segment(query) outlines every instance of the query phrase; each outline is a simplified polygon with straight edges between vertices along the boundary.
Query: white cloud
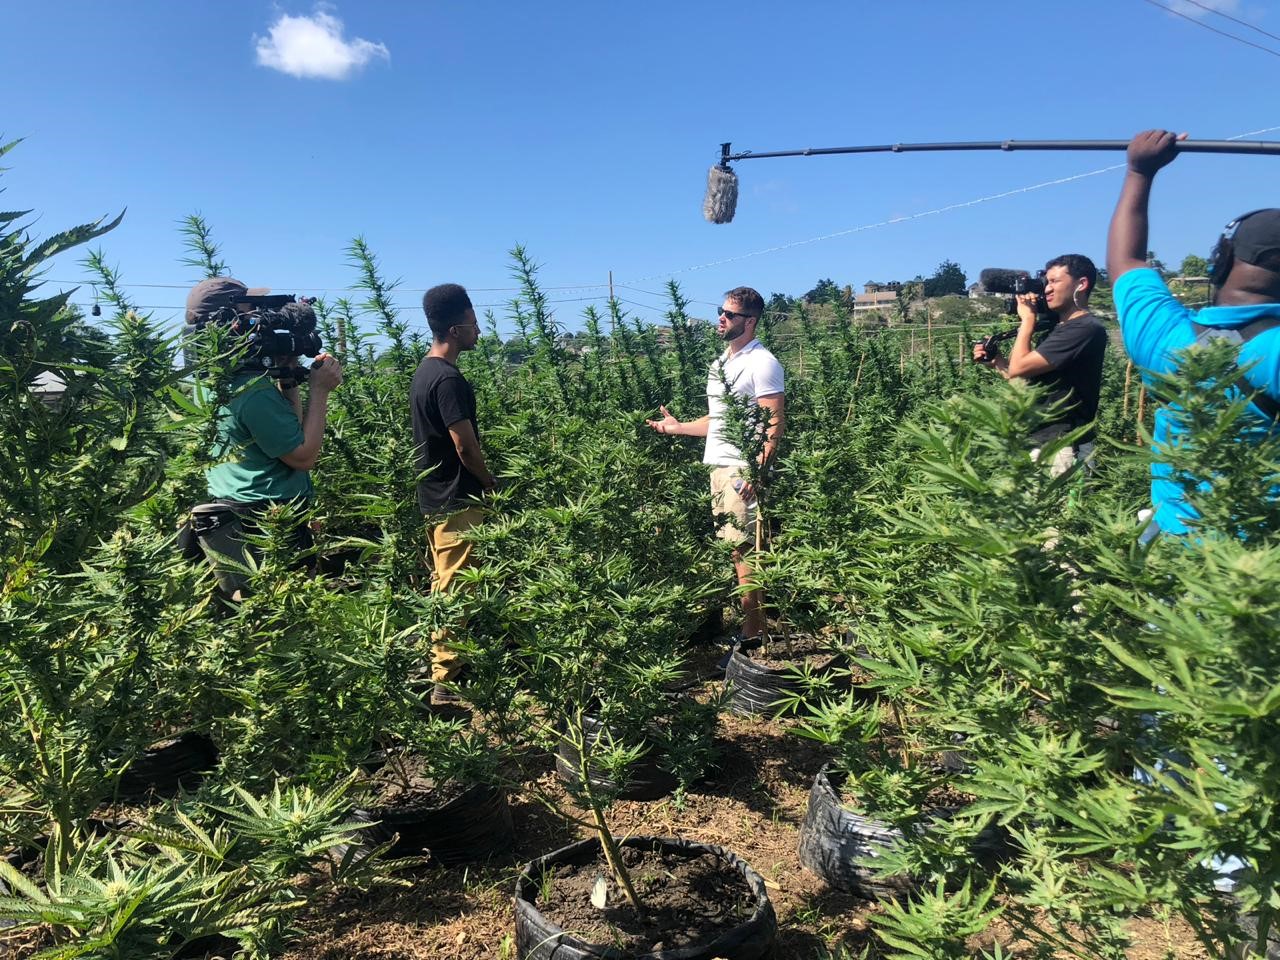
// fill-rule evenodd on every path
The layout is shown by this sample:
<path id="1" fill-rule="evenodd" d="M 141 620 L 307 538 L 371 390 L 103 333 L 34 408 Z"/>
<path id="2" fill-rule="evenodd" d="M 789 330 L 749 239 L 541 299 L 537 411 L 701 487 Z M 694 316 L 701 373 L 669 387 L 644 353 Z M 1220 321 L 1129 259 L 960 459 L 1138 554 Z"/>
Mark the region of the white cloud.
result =
<path id="1" fill-rule="evenodd" d="M 283 14 L 270 28 L 267 37 L 255 37 L 258 64 L 296 77 L 341 80 L 376 58 L 389 59 L 389 51 L 385 45 L 360 38 L 345 39 L 343 21 L 322 9 L 318 9 L 310 16 L 291 16 Z"/>

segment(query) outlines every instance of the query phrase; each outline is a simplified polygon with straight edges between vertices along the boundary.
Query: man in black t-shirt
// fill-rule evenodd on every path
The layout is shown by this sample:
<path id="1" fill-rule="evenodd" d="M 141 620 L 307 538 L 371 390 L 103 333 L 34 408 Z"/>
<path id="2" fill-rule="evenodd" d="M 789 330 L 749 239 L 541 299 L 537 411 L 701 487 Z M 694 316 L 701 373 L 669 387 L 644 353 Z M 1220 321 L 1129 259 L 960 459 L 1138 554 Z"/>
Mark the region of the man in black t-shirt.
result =
<path id="1" fill-rule="evenodd" d="M 1006 378 L 1020 377 L 1047 389 L 1046 405 L 1056 406 L 1052 421 L 1036 431 L 1031 438 L 1038 448 L 1032 454 L 1038 457 L 1040 446 L 1076 428 L 1089 425 L 1088 430 L 1074 445 L 1061 451 L 1050 468 L 1055 476 L 1065 471 L 1077 460 L 1086 460 L 1093 451 L 1095 434 L 1091 426 L 1097 415 L 1103 364 L 1108 335 L 1102 323 L 1088 311 L 1088 300 L 1096 284 L 1097 272 L 1093 262 L 1080 254 L 1067 254 L 1046 263 L 1044 300 L 1048 310 L 1059 317 L 1056 326 L 1033 347 L 1032 336 L 1037 318 L 1037 296 L 1031 293 L 1018 298 L 1019 329 L 1008 359 L 988 352 L 980 345 L 974 347 L 974 358 L 999 370 Z"/>
<path id="2" fill-rule="evenodd" d="M 417 490 L 418 504 L 426 520 L 428 542 L 433 565 L 432 591 L 448 592 L 457 572 L 468 564 L 473 546 L 462 535 L 485 518 L 480 498 L 497 485 L 487 466 L 479 443 L 474 391 L 455 364 L 460 353 L 474 348 L 480 336 L 474 308 L 465 289 L 456 283 L 433 287 L 423 296 L 423 309 L 433 336 L 433 346 L 417 368 L 409 392 L 419 475 Z M 450 648 L 443 632 L 432 636 L 432 702 L 437 705 L 455 702 L 459 699 L 451 686 L 462 668 L 455 651 Z"/>

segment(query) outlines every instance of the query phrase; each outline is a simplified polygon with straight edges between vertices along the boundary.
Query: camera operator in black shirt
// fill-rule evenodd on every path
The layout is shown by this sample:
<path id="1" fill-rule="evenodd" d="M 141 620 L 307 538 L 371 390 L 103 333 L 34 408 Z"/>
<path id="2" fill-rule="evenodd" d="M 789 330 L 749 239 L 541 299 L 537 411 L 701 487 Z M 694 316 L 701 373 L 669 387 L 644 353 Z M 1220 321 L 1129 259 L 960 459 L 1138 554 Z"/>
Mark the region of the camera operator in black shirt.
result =
<path id="1" fill-rule="evenodd" d="M 1088 311 L 1088 300 L 1096 284 L 1097 270 L 1091 260 L 1079 254 L 1067 254 L 1049 261 L 1045 266 L 1043 302 L 1034 292 L 1017 296 L 1017 311 L 1021 323 L 1007 359 L 985 344 L 974 345 L 974 359 L 1000 371 L 1007 378 L 1019 377 L 1048 389 L 1046 404 L 1057 405 L 1064 401 L 1052 422 L 1040 428 L 1031 436 L 1037 447 L 1032 456 L 1039 456 L 1039 447 L 1053 439 L 1096 420 L 1104 356 L 1108 338 L 1105 326 Z M 1055 476 L 1067 470 L 1076 460 L 1086 460 L 1093 451 L 1095 436 L 1092 428 L 1072 447 L 1063 448 L 1050 468 Z M 1032 341 L 1040 307 L 1057 316 L 1057 324 L 1034 347 Z"/>

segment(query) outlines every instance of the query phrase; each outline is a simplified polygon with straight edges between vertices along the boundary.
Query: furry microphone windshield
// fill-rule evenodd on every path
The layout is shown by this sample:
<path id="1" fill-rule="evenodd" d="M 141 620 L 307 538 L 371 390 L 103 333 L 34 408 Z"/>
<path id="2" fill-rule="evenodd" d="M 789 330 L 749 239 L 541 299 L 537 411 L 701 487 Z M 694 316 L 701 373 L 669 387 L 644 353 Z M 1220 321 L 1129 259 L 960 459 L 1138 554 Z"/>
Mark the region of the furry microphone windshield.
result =
<path id="1" fill-rule="evenodd" d="M 727 165 L 718 164 L 711 167 L 708 176 L 707 188 L 703 206 L 703 215 L 708 222 L 720 224 L 730 222 L 734 216 L 738 194 L 738 177 Z"/>

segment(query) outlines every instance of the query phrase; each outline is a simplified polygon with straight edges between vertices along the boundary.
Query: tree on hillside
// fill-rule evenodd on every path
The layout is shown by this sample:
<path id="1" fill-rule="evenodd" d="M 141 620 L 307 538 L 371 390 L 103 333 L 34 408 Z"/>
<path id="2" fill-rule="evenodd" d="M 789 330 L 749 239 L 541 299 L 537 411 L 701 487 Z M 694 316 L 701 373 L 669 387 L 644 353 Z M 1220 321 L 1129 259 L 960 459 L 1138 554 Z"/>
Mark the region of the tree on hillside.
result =
<path id="1" fill-rule="evenodd" d="M 1156 270 L 1159 275 L 1163 278 L 1168 276 L 1169 272 L 1165 264 L 1158 258 L 1154 252 L 1149 250 L 1146 257 L 1147 265 L 1150 268 Z"/>
<path id="2" fill-rule="evenodd" d="M 1193 254 L 1189 254 L 1183 258 L 1179 271 L 1179 275 L 1183 277 L 1204 277 L 1207 275 L 1208 265 L 1205 258 Z"/>
<path id="3" fill-rule="evenodd" d="M 795 302 L 792 298 L 780 293 L 775 292 L 771 293 L 766 303 L 766 311 L 770 313 L 784 315 L 789 315 L 793 309 Z"/>
<path id="4" fill-rule="evenodd" d="M 840 289 L 830 278 L 819 280 L 815 286 L 803 296 L 803 300 L 808 304 L 827 303 L 839 296 Z"/>
<path id="5" fill-rule="evenodd" d="M 925 297 L 937 297 L 951 294 L 964 295 L 967 290 L 967 277 L 965 273 L 957 263 L 951 260 L 944 260 L 939 265 L 932 276 L 925 280 L 923 286 L 923 293 Z"/>

